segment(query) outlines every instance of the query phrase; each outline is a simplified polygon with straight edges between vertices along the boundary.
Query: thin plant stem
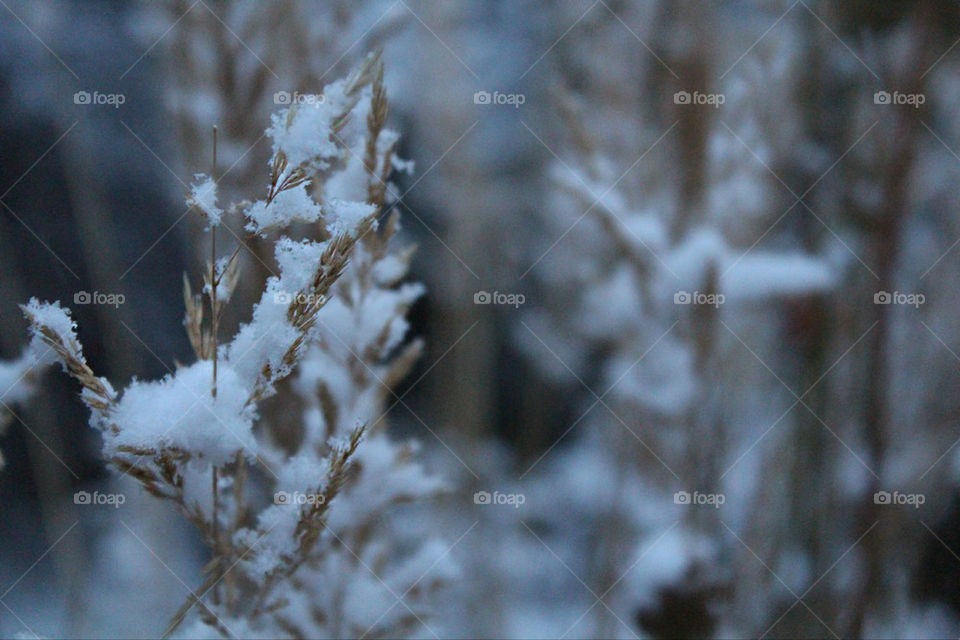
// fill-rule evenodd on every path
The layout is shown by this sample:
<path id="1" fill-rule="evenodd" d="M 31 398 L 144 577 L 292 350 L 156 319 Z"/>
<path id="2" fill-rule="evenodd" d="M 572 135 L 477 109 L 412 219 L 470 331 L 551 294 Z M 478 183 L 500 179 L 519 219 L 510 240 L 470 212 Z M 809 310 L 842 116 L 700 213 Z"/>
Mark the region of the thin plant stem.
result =
<path id="1" fill-rule="evenodd" d="M 212 358 L 212 381 L 211 392 L 213 399 L 217 397 L 218 329 L 218 307 L 216 269 L 216 225 L 211 224 L 210 287 Z M 212 469 L 212 533 L 215 558 L 219 559 L 221 554 L 219 523 L 218 468 L 214 465 Z M 216 182 L 217 140 L 217 127 L 213 126 L 213 155 L 211 177 Z M 212 591 L 212 599 L 215 605 L 219 603 L 219 589 L 216 583 Z"/>

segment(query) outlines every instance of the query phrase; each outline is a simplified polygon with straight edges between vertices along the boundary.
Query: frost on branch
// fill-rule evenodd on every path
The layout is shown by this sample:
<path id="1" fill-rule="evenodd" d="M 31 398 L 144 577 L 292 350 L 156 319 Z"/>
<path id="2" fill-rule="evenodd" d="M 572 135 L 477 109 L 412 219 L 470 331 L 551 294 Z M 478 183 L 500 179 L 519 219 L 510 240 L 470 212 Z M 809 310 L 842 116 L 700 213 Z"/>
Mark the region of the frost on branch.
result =
<path id="1" fill-rule="evenodd" d="M 219 341 L 219 319 L 240 281 L 239 248 L 228 256 L 216 256 L 215 235 L 200 294 L 194 294 L 189 275 L 184 277 L 185 327 L 198 360 L 154 381 L 134 380 L 120 394 L 88 368 L 68 309 L 34 300 L 23 306 L 35 339 L 30 350 L 51 349 L 66 371 L 81 384 L 93 425 L 103 433 L 103 458 L 157 497 L 169 501 L 198 528 L 211 553 L 203 585 L 171 617 L 167 634 L 290 637 L 403 635 L 415 632 L 430 612 L 428 596 L 453 574 L 444 543 L 430 533 L 397 526 L 397 511 L 406 503 L 430 498 L 446 487 L 415 462 L 416 444 L 395 442 L 384 431 L 385 400 L 421 353 L 420 341 L 407 341 L 406 311 L 424 292 L 419 284 L 402 284 L 412 252 L 393 247 L 399 223 L 395 213 L 380 227 L 376 218 L 390 205 L 386 194 L 397 134 L 385 129 L 387 106 L 379 55 L 373 55 L 350 77 L 324 88 L 324 103 L 295 106 L 275 114 L 267 132 L 274 142 L 265 198 L 221 209 L 213 177 L 198 176 L 187 202 L 207 219 L 212 235 L 237 211 L 247 232 L 272 239 L 276 269 L 264 284 L 249 319 L 229 341 Z M 277 395 L 273 403 L 302 408 L 302 426 L 275 419 L 263 404 Z M 395 593 L 408 594 L 398 608 Z"/>

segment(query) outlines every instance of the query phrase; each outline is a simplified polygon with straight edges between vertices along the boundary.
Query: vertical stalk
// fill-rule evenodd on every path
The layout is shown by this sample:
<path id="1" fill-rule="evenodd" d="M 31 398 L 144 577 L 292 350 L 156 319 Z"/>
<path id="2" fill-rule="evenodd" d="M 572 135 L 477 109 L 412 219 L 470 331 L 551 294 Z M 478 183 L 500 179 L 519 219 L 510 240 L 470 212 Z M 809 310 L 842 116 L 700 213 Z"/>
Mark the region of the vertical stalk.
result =
<path id="1" fill-rule="evenodd" d="M 218 331 L 218 318 L 219 308 L 217 294 L 216 254 L 216 225 L 211 224 L 210 290 L 211 319 L 212 369 L 212 378 L 211 395 L 215 400 L 217 396 Z M 219 523 L 218 469 L 214 464 L 212 471 L 212 531 L 214 556 L 219 560 L 221 549 Z M 213 154 L 211 178 L 216 183 L 217 137 L 217 127 L 213 126 Z M 212 591 L 212 600 L 214 604 L 219 604 L 219 588 L 216 584 Z"/>
<path id="2" fill-rule="evenodd" d="M 875 252 L 877 284 L 891 290 L 902 243 L 902 235 L 908 213 L 910 183 L 916 160 L 915 133 L 921 120 L 915 109 L 898 107 L 892 127 L 887 155 L 891 160 L 884 170 L 883 198 L 874 223 L 875 234 L 872 240 Z M 857 525 L 862 532 L 874 523 L 881 522 L 876 532 L 864 539 L 865 573 L 847 607 L 852 611 L 843 634 L 848 637 L 861 637 L 868 614 L 876 610 L 878 617 L 889 616 L 893 599 L 889 563 L 892 556 L 889 550 L 898 534 L 889 521 L 881 517 L 880 508 L 872 498 L 874 493 L 882 488 L 880 480 L 873 479 L 863 498 Z M 866 392 L 864 415 L 864 433 L 872 468 L 884 477 L 892 426 L 891 413 L 891 312 L 889 305 L 874 305 L 872 309 L 876 327 L 869 337 L 867 366 L 870 376 Z M 934 13 L 927 4 L 917 8 L 912 17 L 912 39 L 905 76 L 898 83 L 906 93 L 923 93 L 925 85 L 920 70 L 926 68 L 932 56 L 928 48 L 928 37 L 933 30 Z"/>
<path id="3" fill-rule="evenodd" d="M 216 254 L 216 226 L 211 224 L 211 256 L 210 260 L 211 304 L 212 317 L 211 322 L 212 355 L 213 365 L 212 396 L 216 399 L 217 393 L 218 336 L 218 319 L 219 307 L 217 293 Z M 216 184 L 217 156 L 217 127 L 213 126 L 213 162 L 211 174 L 211 178 Z"/>

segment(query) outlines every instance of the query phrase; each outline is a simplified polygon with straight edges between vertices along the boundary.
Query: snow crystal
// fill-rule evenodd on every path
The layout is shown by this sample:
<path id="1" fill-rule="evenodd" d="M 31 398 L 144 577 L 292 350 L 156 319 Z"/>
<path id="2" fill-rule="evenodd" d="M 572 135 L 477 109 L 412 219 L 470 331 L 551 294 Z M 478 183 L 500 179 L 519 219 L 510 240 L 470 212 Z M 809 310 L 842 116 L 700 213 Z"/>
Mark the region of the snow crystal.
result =
<path id="1" fill-rule="evenodd" d="M 216 205 L 217 195 L 217 184 L 211 177 L 203 174 L 196 174 L 194 179 L 199 181 L 191 185 L 191 192 L 190 197 L 186 200 L 188 205 L 198 208 L 206 217 L 211 226 L 219 226 L 223 210 Z"/>
<path id="2" fill-rule="evenodd" d="M 32 319 L 31 331 L 32 339 L 28 349 L 33 357 L 46 365 L 56 360 L 55 355 L 38 330 L 39 325 L 46 327 L 58 336 L 75 358 L 81 361 L 85 361 L 76 336 L 76 324 L 72 319 L 68 308 L 61 307 L 59 300 L 52 303 L 41 302 L 35 298 L 31 298 L 27 304 L 21 307 L 25 314 Z M 66 372 L 66 365 L 61 363 L 62 366 Z"/>
<path id="3" fill-rule="evenodd" d="M 224 350 L 226 358 L 244 383 L 252 388 L 265 366 L 269 366 L 274 372 L 284 371 L 286 366 L 282 361 L 286 350 L 292 345 L 299 335 L 298 330 L 289 323 L 287 312 L 292 291 L 286 291 L 277 278 L 272 277 L 267 280 L 266 288 L 259 302 L 255 305 L 252 320 L 247 324 L 243 325 L 233 340 Z"/>
<path id="4" fill-rule="evenodd" d="M 273 139 L 273 155 L 282 152 L 286 155 L 289 167 L 296 167 L 304 164 L 320 169 L 327 167 L 327 160 L 338 155 L 339 150 L 332 137 L 332 124 L 339 111 L 327 100 L 320 102 L 297 104 L 272 115 L 272 124 L 267 130 L 267 135 Z"/>
<path id="5" fill-rule="evenodd" d="M 303 450 L 297 454 L 286 459 L 281 467 L 275 470 L 277 475 L 275 486 L 276 490 L 293 491 L 322 491 L 326 488 L 327 482 L 326 472 L 329 465 L 321 463 L 313 450 Z"/>
<path id="6" fill-rule="evenodd" d="M 282 191 L 274 197 L 271 202 L 257 201 L 246 211 L 247 222 L 246 229 L 252 232 L 263 234 L 269 229 L 286 227 L 296 222 L 310 223 L 319 220 L 323 214 L 320 205 L 311 198 L 307 191 L 307 182 L 293 188 Z"/>
<path id="7" fill-rule="evenodd" d="M 324 184 L 324 201 L 328 201 L 333 198 L 338 198 L 362 201 L 367 198 L 368 190 L 371 180 L 377 183 L 377 179 L 371 178 L 364 161 L 364 154 L 362 149 L 351 150 L 342 169 L 328 176 Z"/>
<path id="8" fill-rule="evenodd" d="M 302 290 L 309 284 L 315 275 L 320 265 L 320 259 L 327 246 L 327 242 L 318 242 L 307 240 L 297 241 L 284 237 L 278 240 L 275 246 L 275 258 L 281 272 L 281 279 L 284 290 L 291 294 Z"/>
<path id="9" fill-rule="evenodd" d="M 123 445 L 154 448 L 158 446 L 176 447 L 199 456 L 211 463 L 220 465 L 232 460 L 239 449 L 252 456 L 257 448 L 251 431 L 254 415 L 253 409 L 245 406 L 250 393 L 235 371 L 225 363 L 218 367 L 217 396 L 213 398 L 210 392 L 212 380 L 212 361 L 199 361 L 192 366 L 183 368 L 159 381 L 135 381 L 126 389 L 113 414 L 114 421 L 123 428 L 106 445 L 113 447 Z"/>
<path id="10" fill-rule="evenodd" d="M 47 327 L 61 337 L 75 339 L 76 324 L 70 317 L 70 310 L 61 306 L 59 300 L 51 303 L 41 302 L 36 298 L 31 298 L 27 304 L 23 306 L 24 311 L 32 318 L 36 324 Z"/>
<path id="11" fill-rule="evenodd" d="M 243 563 L 246 567 L 248 575 L 255 580 L 263 580 L 268 573 L 284 563 L 284 558 L 289 558 L 295 553 L 297 544 L 295 533 L 301 510 L 292 504 L 272 504 L 259 513 L 257 520 L 257 528 L 265 533 L 259 534 L 256 530 L 240 529 L 234 534 L 234 542 L 242 547 L 252 547 L 254 551 L 247 555 Z"/>
<path id="12" fill-rule="evenodd" d="M 375 206 L 364 202 L 344 200 L 333 198 L 328 203 L 325 211 L 327 227 L 333 236 L 346 235 L 353 238 L 357 237 L 357 226 L 365 219 L 371 216 L 376 210 Z"/>

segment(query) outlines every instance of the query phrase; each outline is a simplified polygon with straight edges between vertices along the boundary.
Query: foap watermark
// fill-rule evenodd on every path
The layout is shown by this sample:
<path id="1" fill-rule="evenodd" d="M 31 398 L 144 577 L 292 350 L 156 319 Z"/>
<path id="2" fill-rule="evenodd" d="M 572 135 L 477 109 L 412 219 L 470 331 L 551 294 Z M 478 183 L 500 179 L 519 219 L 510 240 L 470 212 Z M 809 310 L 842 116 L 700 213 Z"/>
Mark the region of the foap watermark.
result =
<path id="1" fill-rule="evenodd" d="M 304 493 L 297 491 L 291 492 L 279 491 L 274 494 L 274 504 L 282 506 L 291 505 L 295 506 L 310 505 L 319 505 L 325 503 L 326 497 L 324 494 L 316 493 Z"/>
<path id="2" fill-rule="evenodd" d="M 325 296 L 319 294 L 299 292 L 292 293 L 290 292 L 280 291 L 275 293 L 273 297 L 274 303 L 284 305 L 296 304 L 307 305 L 321 304 L 326 300 Z"/>
<path id="3" fill-rule="evenodd" d="M 526 102 L 525 94 L 519 93 L 505 93 L 498 91 L 491 92 L 482 90 L 474 93 L 473 98 L 474 104 L 483 105 L 509 105 L 518 108 Z"/>
<path id="4" fill-rule="evenodd" d="M 503 493 L 496 491 L 492 492 L 484 491 L 479 491 L 474 494 L 473 499 L 474 503 L 478 505 L 509 505 L 518 508 L 526 501 L 525 495 L 521 493 Z"/>
<path id="5" fill-rule="evenodd" d="M 126 99 L 125 95 L 121 93 L 101 93 L 97 91 L 90 92 L 82 90 L 74 93 L 73 102 L 78 105 L 109 105 L 117 108 L 125 103 Z"/>
<path id="6" fill-rule="evenodd" d="M 674 304 L 681 305 L 708 305 L 718 307 L 725 303 L 725 295 L 717 293 L 704 293 L 697 291 L 691 292 L 683 291 L 679 291 L 674 294 Z"/>
<path id="7" fill-rule="evenodd" d="M 712 106 L 716 108 L 725 103 L 725 95 L 721 93 L 705 93 L 698 91 L 689 92 L 687 91 L 679 91 L 674 94 L 673 98 L 674 104 L 681 105 L 703 105 Z"/>
<path id="8" fill-rule="evenodd" d="M 677 491 L 674 495 L 674 503 L 680 505 L 689 505 L 700 506 L 705 505 L 712 506 L 717 509 L 725 503 L 726 499 L 724 493 L 702 493 L 698 491 L 691 492 L 683 491 Z"/>
<path id="9" fill-rule="evenodd" d="M 884 491 L 879 491 L 874 493 L 873 500 L 876 505 L 905 505 L 912 506 L 917 509 L 926 502 L 925 494 L 908 494 L 897 491 L 890 492 Z"/>
<path id="10" fill-rule="evenodd" d="M 897 291 L 892 292 L 880 291 L 875 293 L 873 299 L 875 304 L 888 305 L 892 304 L 899 305 L 908 305 L 917 308 L 925 302 L 925 298 L 924 294 L 916 293 L 904 293 Z"/>
<path id="11" fill-rule="evenodd" d="M 918 108 L 926 102 L 925 94 L 919 93 L 905 93 L 898 91 L 889 92 L 881 90 L 874 93 L 874 103 L 878 105 L 906 105 Z"/>
<path id="12" fill-rule="evenodd" d="M 83 491 L 79 491 L 74 494 L 73 499 L 75 505 L 93 505 L 97 506 L 106 505 L 118 508 L 125 503 L 126 499 L 124 494 L 120 493 L 102 493 L 98 491 L 91 492 Z"/>
<path id="13" fill-rule="evenodd" d="M 97 291 L 92 292 L 82 291 L 74 293 L 74 304 L 81 305 L 86 305 L 90 304 L 99 305 L 107 305 L 117 307 L 125 303 L 125 294 L 115 293 L 105 293 Z"/>
<path id="14" fill-rule="evenodd" d="M 516 308 L 525 303 L 525 295 L 517 293 L 504 293 L 497 291 L 491 293 L 486 291 L 479 291 L 474 294 L 474 304 L 483 305 L 487 305 L 491 304 L 498 305 L 510 305 Z"/>
<path id="15" fill-rule="evenodd" d="M 308 104 L 322 104 L 326 101 L 324 94 L 301 93 L 297 91 L 292 92 L 282 91 L 276 91 L 273 96 L 273 100 L 274 104 L 279 105 Z"/>

